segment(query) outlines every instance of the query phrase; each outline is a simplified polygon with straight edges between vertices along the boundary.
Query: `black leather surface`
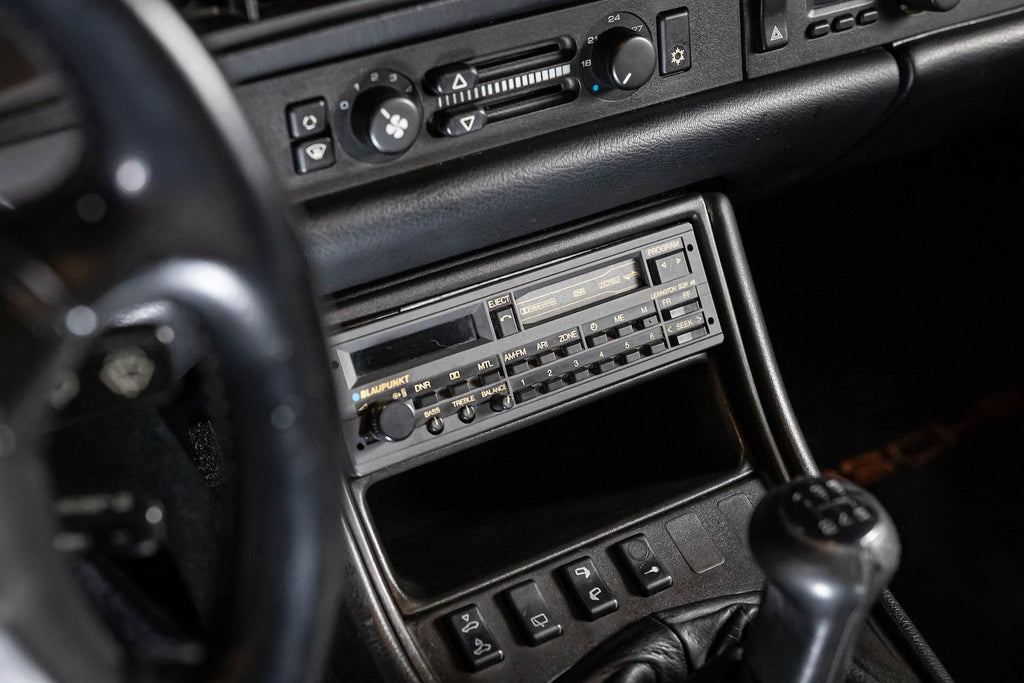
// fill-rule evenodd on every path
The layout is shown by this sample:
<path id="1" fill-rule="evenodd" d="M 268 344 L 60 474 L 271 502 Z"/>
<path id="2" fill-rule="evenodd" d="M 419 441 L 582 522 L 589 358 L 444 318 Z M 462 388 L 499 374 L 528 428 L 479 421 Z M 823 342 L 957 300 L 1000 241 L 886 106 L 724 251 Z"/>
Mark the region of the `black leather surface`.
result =
<path id="1" fill-rule="evenodd" d="M 556 683 L 668 683 L 685 681 L 689 683 L 739 683 L 751 680 L 739 665 L 745 629 L 758 612 L 759 593 L 744 593 L 738 595 L 721 597 L 657 613 L 633 624 L 601 644 L 558 679 Z M 869 621 L 861 638 L 847 679 L 848 683 L 910 683 L 920 680 L 902 659 L 897 651 L 874 622 Z"/>
<path id="2" fill-rule="evenodd" d="M 1020 87 L 1024 77 L 1024 13 L 1018 12 L 999 19 L 962 27 L 898 45 L 894 51 L 904 72 L 905 86 L 898 107 L 879 129 L 865 141 L 843 166 L 864 164 L 931 145 L 944 136 L 951 138 L 952 144 L 964 144 L 962 137 L 983 138 L 1001 127 L 1009 135 L 1018 134 L 1014 143 L 1019 147 L 1019 113 L 1024 106 L 1024 88 Z"/>
<path id="3" fill-rule="evenodd" d="M 753 592 L 717 598 L 658 613 L 633 624 L 604 642 L 558 679 L 558 683 L 664 683 L 683 680 L 710 662 L 735 650 L 746 627 L 756 614 L 760 593 Z"/>
<path id="4" fill-rule="evenodd" d="M 456 256 L 717 176 L 776 180 L 814 172 L 839 157 L 882 118 L 898 91 L 900 73 L 891 55 L 879 50 L 785 74 L 746 82 L 553 135 L 348 192 L 308 206 L 312 217 L 299 229 L 318 272 L 321 290 L 328 293 Z"/>

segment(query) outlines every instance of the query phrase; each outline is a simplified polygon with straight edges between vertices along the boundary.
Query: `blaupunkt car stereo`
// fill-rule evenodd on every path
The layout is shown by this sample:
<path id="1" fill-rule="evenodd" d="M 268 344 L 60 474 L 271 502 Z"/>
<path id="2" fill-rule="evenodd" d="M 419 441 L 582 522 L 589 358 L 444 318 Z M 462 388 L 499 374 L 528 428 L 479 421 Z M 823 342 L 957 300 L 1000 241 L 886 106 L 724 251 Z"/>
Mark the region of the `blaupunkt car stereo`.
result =
<path id="1" fill-rule="evenodd" d="M 686 220 L 670 228 L 413 305 L 392 316 L 344 331 L 331 339 L 332 361 L 340 391 L 344 433 L 356 474 L 365 474 L 536 412 L 718 344 L 723 339 L 692 223 Z"/>

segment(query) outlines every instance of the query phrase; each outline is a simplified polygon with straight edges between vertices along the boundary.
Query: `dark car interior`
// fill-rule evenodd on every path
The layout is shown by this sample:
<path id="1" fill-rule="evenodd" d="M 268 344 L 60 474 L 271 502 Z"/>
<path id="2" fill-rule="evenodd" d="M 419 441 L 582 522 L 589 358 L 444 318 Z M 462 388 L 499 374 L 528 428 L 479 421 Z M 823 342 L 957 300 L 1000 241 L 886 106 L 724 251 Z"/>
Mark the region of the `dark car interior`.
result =
<path id="1" fill-rule="evenodd" d="M 1024 6 L 1017 0 L 428 0 L 0 0 L 0 681 L 349 681 L 781 683 L 1003 681 L 1020 679 L 1014 648 L 1023 634 L 1021 505 L 1024 379 L 1020 340 L 1024 81 Z"/>

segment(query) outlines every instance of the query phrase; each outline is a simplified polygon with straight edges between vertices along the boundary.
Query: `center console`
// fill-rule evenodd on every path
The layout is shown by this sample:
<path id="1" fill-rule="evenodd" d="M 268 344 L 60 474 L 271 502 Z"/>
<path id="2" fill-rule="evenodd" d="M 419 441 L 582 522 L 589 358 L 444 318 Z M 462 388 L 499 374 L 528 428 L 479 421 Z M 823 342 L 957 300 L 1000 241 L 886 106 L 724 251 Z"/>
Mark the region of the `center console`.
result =
<path id="1" fill-rule="evenodd" d="M 516 247 L 410 280 L 418 284 L 340 300 L 329 316 L 332 367 L 341 396 L 355 510 L 365 534 L 364 552 L 380 570 L 381 587 L 393 600 L 390 616 L 422 674 L 445 680 L 548 680 L 569 667 L 597 643 L 653 611 L 734 592 L 757 591 L 762 579 L 746 544 L 747 523 L 765 488 L 752 467 L 778 471 L 782 457 L 765 422 L 707 203 L 699 196 L 657 202 L 558 231 L 526 248 Z M 421 288 L 436 292 L 424 300 Z"/>

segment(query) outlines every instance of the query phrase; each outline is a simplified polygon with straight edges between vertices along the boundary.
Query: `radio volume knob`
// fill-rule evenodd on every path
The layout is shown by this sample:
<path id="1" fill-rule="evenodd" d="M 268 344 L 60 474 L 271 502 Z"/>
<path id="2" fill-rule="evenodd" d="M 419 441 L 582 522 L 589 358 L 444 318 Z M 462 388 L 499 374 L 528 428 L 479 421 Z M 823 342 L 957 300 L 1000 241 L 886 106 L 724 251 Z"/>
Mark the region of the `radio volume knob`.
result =
<path id="1" fill-rule="evenodd" d="M 624 27 L 616 27 L 601 34 L 594 55 L 597 66 L 597 72 L 613 87 L 620 90 L 630 91 L 638 89 L 648 81 L 653 74 L 657 61 L 656 51 L 652 42 L 648 37 Z"/>
<path id="2" fill-rule="evenodd" d="M 364 438 L 370 436 L 376 440 L 399 441 L 406 439 L 412 434 L 415 427 L 415 414 L 410 406 L 401 402 L 393 401 L 374 404 L 370 409 L 363 431 Z"/>

